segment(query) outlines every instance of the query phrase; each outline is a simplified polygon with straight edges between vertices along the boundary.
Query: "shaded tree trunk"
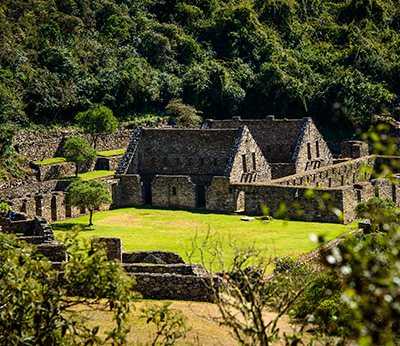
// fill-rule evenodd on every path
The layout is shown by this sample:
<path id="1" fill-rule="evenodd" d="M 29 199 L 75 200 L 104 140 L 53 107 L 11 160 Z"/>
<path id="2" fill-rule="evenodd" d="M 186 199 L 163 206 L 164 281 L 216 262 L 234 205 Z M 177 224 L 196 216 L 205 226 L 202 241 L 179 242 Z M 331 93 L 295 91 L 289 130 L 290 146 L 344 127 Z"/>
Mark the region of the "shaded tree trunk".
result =
<path id="1" fill-rule="evenodd" d="M 89 209 L 90 215 L 89 222 L 89 226 L 92 226 L 93 225 L 92 221 L 93 211 L 92 209 Z"/>

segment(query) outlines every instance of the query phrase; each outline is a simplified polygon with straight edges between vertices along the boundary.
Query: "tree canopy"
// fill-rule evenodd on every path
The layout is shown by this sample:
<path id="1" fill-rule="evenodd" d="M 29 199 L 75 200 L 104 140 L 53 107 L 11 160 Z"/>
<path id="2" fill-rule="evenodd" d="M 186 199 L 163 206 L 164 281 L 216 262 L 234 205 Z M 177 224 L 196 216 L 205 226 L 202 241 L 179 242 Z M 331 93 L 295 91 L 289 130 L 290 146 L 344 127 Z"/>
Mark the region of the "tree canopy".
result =
<path id="1" fill-rule="evenodd" d="M 67 140 L 64 146 L 64 155 L 67 161 L 74 162 L 76 167 L 75 172 L 76 177 L 77 177 L 80 169 L 83 165 L 88 164 L 96 160 L 97 156 L 97 150 L 91 147 L 85 138 L 81 137 L 72 137 Z"/>
<path id="2" fill-rule="evenodd" d="M 400 71 L 400 3 L 392 0 L 280 0 L 237 0 L 233 1 L 221 0 L 100 0 L 95 2 L 87 0 L 3 0 L 0 5 L 0 125 L 10 129 L 31 122 L 71 121 L 78 112 L 84 111 L 94 104 L 105 104 L 120 120 L 142 113 L 163 113 L 166 105 L 173 99 L 179 99 L 201 111 L 208 118 L 225 118 L 237 115 L 247 118 L 264 118 L 267 113 L 292 119 L 310 115 L 329 137 L 352 136 L 358 128 L 367 129 L 374 113 L 385 112 L 398 104 Z"/>
<path id="3" fill-rule="evenodd" d="M 93 148 L 97 148 L 97 143 L 98 137 L 102 134 L 109 134 L 114 133 L 118 126 L 118 120 L 114 116 L 112 110 L 105 106 L 99 104 L 95 104 L 87 111 L 78 113 L 75 117 L 75 120 L 91 135 Z"/>
<path id="4" fill-rule="evenodd" d="M 73 206 L 80 208 L 88 209 L 90 214 L 89 225 L 93 225 L 92 220 L 94 210 L 104 203 L 112 204 L 112 201 L 107 186 L 104 182 L 95 180 L 91 181 L 78 181 L 74 182 L 67 188 L 64 203 Z"/>

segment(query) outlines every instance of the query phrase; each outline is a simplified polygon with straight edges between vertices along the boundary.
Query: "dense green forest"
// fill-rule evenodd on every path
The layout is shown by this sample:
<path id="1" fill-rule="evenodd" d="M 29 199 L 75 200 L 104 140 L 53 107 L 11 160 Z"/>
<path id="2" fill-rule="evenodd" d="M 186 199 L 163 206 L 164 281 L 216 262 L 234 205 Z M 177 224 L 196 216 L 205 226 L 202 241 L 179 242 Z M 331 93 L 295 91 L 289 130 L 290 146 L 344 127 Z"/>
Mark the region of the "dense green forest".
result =
<path id="1" fill-rule="evenodd" d="M 5 142 L 17 128 L 37 123 L 46 124 L 72 122 L 77 112 L 87 110 L 93 103 L 102 103 L 110 108 L 121 121 L 146 113 L 162 114 L 170 100 L 177 98 L 203 112 L 204 118 L 226 118 L 237 115 L 247 118 L 263 118 L 270 113 L 285 118 L 313 117 L 328 138 L 350 137 L 360 129 L 368 128 L 373 114 L 385 112 L 396 106 L 400 90 L 400 4 L 394 0 L 96 0 L 0 0 L 0 140 Z"/>

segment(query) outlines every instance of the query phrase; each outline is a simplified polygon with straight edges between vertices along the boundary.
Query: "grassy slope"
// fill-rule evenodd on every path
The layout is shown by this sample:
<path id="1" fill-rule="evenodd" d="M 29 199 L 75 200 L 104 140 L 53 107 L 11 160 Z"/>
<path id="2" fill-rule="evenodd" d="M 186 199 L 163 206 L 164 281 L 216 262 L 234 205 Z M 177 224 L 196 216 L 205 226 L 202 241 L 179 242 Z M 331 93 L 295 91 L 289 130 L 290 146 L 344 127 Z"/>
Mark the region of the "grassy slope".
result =
<path id="1" fill-rule="evenodd" d="M 98 152 L 98 156 L 107 157 L 117 156 L 122 155 L 125 153 L 126 149 L 127 148 L 124 148 L 120 149 L 112 150 L 108 151 L 104 151 Z"/>
<path id="2" fill-rule="evenodd" d="M 258 220 L 247 222 L 239 220 L 243 216 L 212 213 L 204 210 L 185 211 L 148 208 L 125 208 L 94 214 L 94 227 L 86 227 L 88 223 L 88 216 L 82 217 L 53 224 L 53 229 L 57 239 L 61 239 L 63 232 L 77 225 L 85 227 L 80 235 L 84 238 L 96 236 L 121 237 L 124 251 L 150 250 L 155 249 L 177 252 L 186 260 L 188 260 L 187 253 L 192 247 L 192 242 L 196 234 L 199 240 L 203 240 L 209 230 L 215 240 L 222 240 L 225 259 L 229 261 L 231 254 L 230 241 L 240 245 L 253 245 L 260 249 L 268 248 L 274 256 L 296 256 L 314 249 L 315 245 L 310 239 L 310 234 L 324 235 L 329 240 L 349 230 L 347 225 L 276 220 L 268 223 Z M 198 252 L 191 260 L 197 263 L 200 259 Z"/>
<path id="3" fill-rule="evenodd" d="M 78 174 L 78 177 L 72 176 L 64 177 L 58 179 L 60 180 L 79 180 L 83 181 L 92 180 L 105 177 L 112 176 L 115 174 L 115 171 L 97 170 L 99 171 L 95 171 L 84 173 Z"/>
<path id="4" fill-rule="evenodd" d="M 36 161 L 34 162 L 40 164 L 45 165 L 49 165 L 59 163 L 66 162 L 66 159 L 63 157 L 53 157 L 55 158 L 50 158 L 38 161 Z"/>

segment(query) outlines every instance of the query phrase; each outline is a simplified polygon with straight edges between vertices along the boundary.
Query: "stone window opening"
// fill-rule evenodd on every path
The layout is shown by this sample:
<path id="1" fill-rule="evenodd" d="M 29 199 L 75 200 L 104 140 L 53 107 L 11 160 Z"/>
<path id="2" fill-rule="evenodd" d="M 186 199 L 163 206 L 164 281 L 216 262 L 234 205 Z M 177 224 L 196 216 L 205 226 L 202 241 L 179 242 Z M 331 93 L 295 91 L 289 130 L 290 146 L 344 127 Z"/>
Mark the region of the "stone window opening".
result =
<path id="1" fill-rule="evenodd" d="M 177 192 L 176 187 L 172 187 L 172 192 L 173 196 L 176 196 Z"/>
<path id="2" fill-rule="evenodd" d="M 316 157 L 320 157 L 319 145 L 319 141 L 316 141 Z"/>
<path id="3" fill-rule="evenodd" d="M 254 172 L 256 169 L 256 156 L 255 152 L 252 152 L 252 156 L 253 168 Z"/>
<path id="4" fill-rule="evenodd" d="M 392 198 L 393 202 L 397 203 L 397 195 L 396 191 L 397 193 L 396 185 L 392 185 Z"/>
<path id="5" fill-rule="evenodd" d="M 205 161 L 204 158 L 201 158 L 200 161 L 200 165 L 203 166 L 204 166 Z"/>
<path id="6" fill-rule="evenodd" d="M 176 158 L 176 165 L 179 166 L 180 164 L 180 158 Z"/>
<path id="7" fill-rule="evenodd" d="M 243 172 L 247 172 L 247 169 L 246 156 L 244 153 L 242 156 Z"/>
<path id="8" fill-rule="evenodd" d="M 217 166 L 218 164 L 218 159 L 216 158 L 214 158 L 214 166 Z"/>
<path id="9" fill-rule="evenodd" d="M 311 147 L 310 143 L 307 143 L 307 152 L 308 160 L 311 160 L 312 156 L 311 155 Z"/>

